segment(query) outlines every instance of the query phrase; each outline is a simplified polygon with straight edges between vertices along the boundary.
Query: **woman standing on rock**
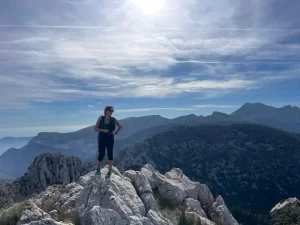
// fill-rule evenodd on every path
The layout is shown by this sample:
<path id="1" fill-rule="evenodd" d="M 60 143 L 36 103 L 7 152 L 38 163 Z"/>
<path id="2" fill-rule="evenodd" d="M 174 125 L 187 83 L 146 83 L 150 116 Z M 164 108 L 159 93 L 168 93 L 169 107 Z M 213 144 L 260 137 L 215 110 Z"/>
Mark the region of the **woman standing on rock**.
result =
<path id="1" fill-rule="evenodd" d="M 116 118 L 112 117 L 112 113 L 114 112 L 113 106 L 106 106 L 104 110 L 104 116 L 99 117 L 95 126 L 95 132 L 99 132 L 98 137 L 98 148 L 99 154 L 97 164 L 96 174 L 101 174 L 100 167 L 101 169 L 101 163 L 103 160 L 105 155 L 105 151 L 107 148 L 107 152 L 109 163 L 109 169 L 106 178 L 109 178 L 111 174 L 112 170 L 113 162 L 113 154 L 114 140 L 114 136 L 117 135 L 122 128 L 122 126 Z M 115 125 L 119 128 L 115 132 Z"/>

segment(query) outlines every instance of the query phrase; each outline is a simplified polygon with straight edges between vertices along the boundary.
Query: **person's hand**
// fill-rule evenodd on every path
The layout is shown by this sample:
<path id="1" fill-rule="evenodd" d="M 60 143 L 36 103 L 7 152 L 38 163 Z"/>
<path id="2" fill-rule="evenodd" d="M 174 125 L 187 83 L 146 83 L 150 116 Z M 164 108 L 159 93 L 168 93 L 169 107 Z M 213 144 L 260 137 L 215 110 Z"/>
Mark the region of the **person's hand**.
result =
<path id="1" fill-rule="evenodd" d="M 109 133 L 109 130 L 106 129 L 102 131 L 105 133 Z"/>
<path id="2" fill-rule="evenodd" d="M 111 133 L 115 136 L 116 134 L 117 136 L 117 132 L 116 132 Z"/>

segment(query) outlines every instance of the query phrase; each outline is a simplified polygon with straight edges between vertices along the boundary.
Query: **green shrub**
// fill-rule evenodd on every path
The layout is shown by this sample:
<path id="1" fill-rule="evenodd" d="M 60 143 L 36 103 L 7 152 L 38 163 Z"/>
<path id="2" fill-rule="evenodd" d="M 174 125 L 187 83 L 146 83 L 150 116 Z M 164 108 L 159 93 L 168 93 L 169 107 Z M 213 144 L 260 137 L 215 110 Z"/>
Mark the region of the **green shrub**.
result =
<path id="1" fill-rule="evenodd" d="M 18 222 L 22 215 L 22 213 L 25 208 L 25 202 L 21 202 L 23 203 L 17 203 L 13 205 L 9 208 L 3 211 L 0 215 L 0 225 L 17 225 Z"/>
<path id="2" fill-rule="evenodd" d="M 295 212 L 290 210 L 285 214 L 280 216 L 275 219 L 272 220 L 272 224 L 275 225 L 299 225 L 300 223 L 300 217 L 299 212 Z"/>
<path id="3" fill-rule="evenodd" d="M 179 221 L 178 225 L 194 225 L 194 223 L 193 223 L 187 219 L 184 212 L 183 211 Z"/>
<path id="4" fill-rule="evenodd" d="M 62 211 L 58 211 L 58 221 L 62 221 L 67 223 L 71 223 L 75 225 L 81 225 L 80 220 L 78 213 L 72 214 L 67 214 Z"/>
<path id="5" fill-rule="evenodd" d="M 159 194 L 158 190 L 153 190 L 153 193 L 154 197 L 156 200 L 160 209 L 174 209 L 177 207 L 173 205 L 170 201 Z"/>

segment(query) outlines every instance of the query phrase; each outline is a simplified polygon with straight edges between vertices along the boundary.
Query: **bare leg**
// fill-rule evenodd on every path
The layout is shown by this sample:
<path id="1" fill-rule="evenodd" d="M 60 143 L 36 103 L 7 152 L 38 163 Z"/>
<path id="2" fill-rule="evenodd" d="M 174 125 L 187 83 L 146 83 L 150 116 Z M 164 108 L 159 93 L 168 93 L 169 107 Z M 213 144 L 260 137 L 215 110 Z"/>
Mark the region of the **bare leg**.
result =
<path id="1" fill-rule="evenodd" d="M 97 160 L 97 168 L 101 168 L 101 161 Z"/>

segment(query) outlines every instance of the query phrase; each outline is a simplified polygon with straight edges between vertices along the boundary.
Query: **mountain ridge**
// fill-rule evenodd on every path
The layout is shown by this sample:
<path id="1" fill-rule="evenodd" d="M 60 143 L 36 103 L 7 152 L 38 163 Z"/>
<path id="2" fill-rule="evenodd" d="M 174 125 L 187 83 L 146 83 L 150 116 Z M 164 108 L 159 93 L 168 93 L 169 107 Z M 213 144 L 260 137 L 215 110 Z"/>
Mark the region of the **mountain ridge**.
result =
<path id="1" fill-rule="evenodd" d="M 97 134 L 94 130 L 94 126 L 90 126 L 77 131 L 68 133 L 48 132 L 41 132 L 30 140 L 28 144 L 20 149 L 11 148 L 0 157 L 0 168 L 9 175 L 15 177 L 21 176 L 26 170 L 32 159 L 42 152 L 62 152 L 68 156 L 75 155 L 83 159 L 89 159 L 93 158 L 96 159 L 97 149 Z M 206 117 L 190 117 L 190 115 L 180 117 L 173 119 L 167 119 L 160 116 L 154 116 L 136 117 L 126 120 L 127 122 L 120 120 L 124 127 L 122 131 L 115 137 L 115 153 L 117 154 L 118 150 L 122 148 L 122 146 L 135 141 L 133 137 L 135 136 L 140 137 L 139 140 L 149 135 L 147 129 L 152 135 L 156 132 L 160 132 L 165 129 L 164 127 L 173 126 L 177 124 L 193 125 L 197 125 L 215 123 L 227 124 L 236 123 L 235 117 L 227 116 L 220 116 L 220 114 L 216 114 Z M 17 161 L 18 167 L 13 166 Z M 161 129 L 154 129 L 156 128 L 163 128 Z"/>
<path id="2" fill-rule="evenodd" d="M 212 115 L 204 116 L 199 116 L 191 114 L 171 119 L 168 119 L 158 115 L 154 115 L 139 117 L 132 117 L 120 120 L 124 127 L 122 131 L 115 138 L 115 150 L 116 154 L 125 146 L 141 140 L 156 133 L 159 133 L 167 127 L 180 124 L 190 126 L 202 126 L 208 124 L 226 125 L 237 124 L 250 124 L 248 123 L 261 124 L 278 129 L 282 129 L 288 131 L 295 129 L 300 131 L 300 113 L 299 116 L 299 129 L 295 124 L 297 125 L 297 115 L 288 120 L 282 128 L 282 115 L 280 118 L 274 118 L 271 122 L 260 120 L 251 120 L 252 111 L 257 108 L 264 111 L 265 107 L 271 110 L 271 115 L 276 108 L 259 103 L 245 103 L 242 107 L 231 114 L 217 112 L 213 112 Z M 97 149 L 97 134 L 94 130 L 94 126 L 90 126 L 76 131 L 67 133 L 49 132 L 41 132 L 30 140 L 27 145 L 18 150 L 15 148 L 10 149 L 0 157 L 0 169 L 10 176 L 17 177 L 21 175 L 26 169 L 32 159 L 40 153 L 45 152 L 62 152 L 67 155 L 75 155 L 85 160 L 96 159 Z M 292 110 L 298 112 L 298 107 L 286 106 L 282 108 L 284 112 Z M 251 115 L 243 113 L 245 108 L 251 108 L 247 110 Z M 14 169 L 12 165 L 17 162 L 19 167 Z M 259 117 L 261 113 L 257 113 L 256 117 Z M 267 114 L 265 118 L 271 118 Z M 24 157 L 21 160 L 20 154 Z"/>
<path id="3" fill-rule="evenodd" d="M 234 112 L 229 115 L 238 117 L 242 119 L 251 123 L 262 124 L 270 126 L 276 128 L 291 132 L 300 133 L 300 108 L 296 106 L 287 105 L 282 107 L 277 108 L 275 107 L 266 105 L 262 103 L 245 103 L 244 105 Z"/>
<path id="4" fill-rule="evenodd" d="M 218 125 L 196 126 L 191 127 L 179 126 L 155 135 L 141 142 L 127 148 L 123 149 L 123 156 L 120 152 L 121 157 L 118 161 L 118 165 L 121 170 L 126 170 L 130 168 L 139 169 L 142 164 L 150 163 L 163 172 L 172 167 L 180 167 L 184 172 L 188 176 L 195 180 L 206 183 L 214 194 L 220 194 L 226 197 L 228 204 L 231 209 L 236 208 L 232 212 L 237 219 L 243 223 L 248 213 L 240 214 L 239 207 L 249 210 L 253 215 L 263 213 L 261 218 L 267 218 L 268 211 L 279 199 L 286 198 L 290 195 L 299 197 L 300 180 L 298 176 L 300 172 L 300 135 L 295 134 L 261 125 L 249 124 L 238 124 L 236 125 L 222 126 Z M 248 215 L 248 220 L 255 224 L 266 224 L 261 221 L 258 223 L 255 218 Z M 251 223 L 244 223 L 251 225 Z"/>

